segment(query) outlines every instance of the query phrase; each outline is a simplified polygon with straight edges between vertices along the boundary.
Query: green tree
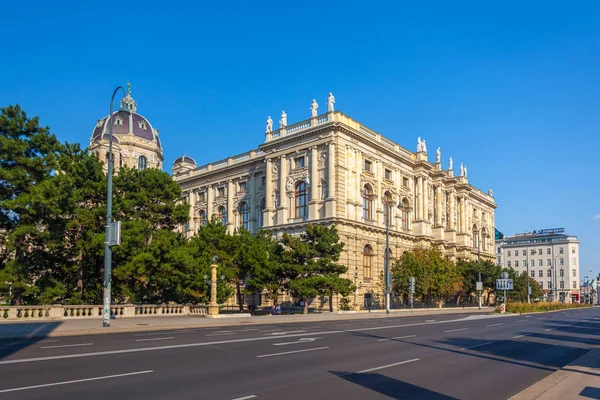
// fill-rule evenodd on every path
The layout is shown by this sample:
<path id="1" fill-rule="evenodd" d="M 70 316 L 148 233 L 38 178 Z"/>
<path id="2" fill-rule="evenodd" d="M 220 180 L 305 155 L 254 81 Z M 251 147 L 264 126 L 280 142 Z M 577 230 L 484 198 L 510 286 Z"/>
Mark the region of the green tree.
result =
<path id="1" fill-rule="evenodd" d="M 486 260 L 479 263 L 477 261 L 467 260 L 459 260 L 456 265 L 459 272 L 462 277 L 462 292 L 467 296 L 477 295 L 476 283 L 479 278 L 479 273 L 481 273 L 481 277 L 483 284 L 483 290 L 489 292 L 495 292 L 496 279 L 499 279 L 503 268 L 491 262 Z"/>
<path id="2" fill-rule="evenodd" d="M 308 300 L 318 296 L 329 296 L 330 311 L 333 311 L 332 296 L 338 293 L 345 297 L 354 290 L 351 280 L 339 276 L 347 271 L 347 267 L 337 263 L 344 245 L 339 242 L 336 226 L 325 227 L 325 226 L 309 224 L 303 234 L 299 237 L 295 237 L 288 234 L 283 235 L 282 243 L 287 250 L 282 258 L 284 266 L 290 279 L 287 286 L 293 296 L 304 300 L 304 313 L 308 313 Z"/>
<path id="3" fill-rule="evenodd" d="M 514 301 L 527 302 L 527 284 L 528 280 L 531 288 L 531 299 L 536 299 L 542 296 L 544 292 L 542 288 L 536 280 L 532 277 L 528 276 L 526 272 L 519 273 L 510 267 L 509 269 L 504 269 L 504 271 L 508 272 L 510 279 L 513 279 L 513 286 L 514 290 L 507 292 L 507 296 Z"/>
<path id="4" fill-rule="evenodd" d="M 45 255 L 44 241 L 48 233 L 45 228 L 46 224 L 46 209 L 52 205 L 34 188 L 52 177 L 57 167 L 57 152 L 60 144 L 47 127 L 40 127 L 38 117 L 29 118 L 19 105 L 0 109 L 0 231 L 3 237 L 2 264 L 0 268 L 0 284 L 5 291 L 8 285 L 12 285 L 13 296 L 10 303 L 19 305 L 24 301 L 33 302 L 38 291 L 34 281 L 41 272 L 49 267 Z"/>
<path id="5" fill-rule="evenodd" d="M 391 269 L 392 279 L 392 285 L 394 292 L 405 297 L 409 295 L 409 278 L 413 276 L 416 280 L 415 285 L 415 297 L 428 297 L 437 302 L 440 309 L 447 299 L 461 290 L 462 284 L 462 278 L 456 265 L 446 260 L 436 248 L 421 248 L 406 252 L 398 259 L 393 264 Z"/>

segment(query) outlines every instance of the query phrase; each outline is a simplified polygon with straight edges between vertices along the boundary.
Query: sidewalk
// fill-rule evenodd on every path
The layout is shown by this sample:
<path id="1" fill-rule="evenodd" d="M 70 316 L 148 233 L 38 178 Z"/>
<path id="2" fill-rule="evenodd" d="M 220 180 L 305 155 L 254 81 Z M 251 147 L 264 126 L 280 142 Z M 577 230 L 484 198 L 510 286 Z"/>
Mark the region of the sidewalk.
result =
<path id="1" fill-rule="evenodd" d="M 376 318 L 398 318 L 412 316 L 473 313 L 474 314 L 489 313 L 493 312 L 493 308 L 485 308 L 481 310 L 475 308 L 432 309 L 409 311 L 411 310 L 397 310 L 388 315 L 383 312 L 336 313 L 283 315 L 271 316 L 240 317 L 233 314 L 225 314 L 220 316 L 223 318 L 210 318 L 194 316 L 168 316 L 112 319 L 110 328 L 103 328 L 101 319 L 46 321 L 42 322 L 0 321 L 0 339 L 23 338 L 33 338 L 67 336 L 170 330 L 216 327 L 307 322 L 319 322 Z"/>
<path id="2" fill-rule="evenodd" d="M 564 399 L 600 399 L 600 348 L 590 351 L 566 366 L 514 396 L 509 400 L 529 400 L 536 399 L 541 400 Z"/>

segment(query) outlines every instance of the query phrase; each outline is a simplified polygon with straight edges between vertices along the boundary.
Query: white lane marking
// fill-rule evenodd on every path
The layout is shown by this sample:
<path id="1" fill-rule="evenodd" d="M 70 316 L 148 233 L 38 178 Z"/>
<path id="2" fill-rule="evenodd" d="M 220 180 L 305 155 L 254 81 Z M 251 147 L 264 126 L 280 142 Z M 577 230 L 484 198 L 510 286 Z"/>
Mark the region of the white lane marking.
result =
<path id="1" fill-rule="evenodd" d="M 244 338 L 239 339 L 212 341 L 210 342 L 200 342 L 183 344 L 124 349 L 118 350 L 112 350 L 97 352 L 70 354 L 54 356 L 37 357 L 20 359 L 0 360 L 0 365 L 47 361 L 64 359 L 101 356 L 163 350 L 208 346 L 235 343 L 241 343 L 276 339 L 278 336 L 266 336 L 262 337 Z M 353 332 L 370 331 L 408 327 L 427 325 L 440 324 L 463 321 L 461 317 L 461 319 L 440 321 L 428 324 L 424 323 L 418 323 L 394 325 L 374 327 L 359 328 L 351 330 L 338 330 L 311 332 L 289 335 L 285 338 L 293 337 L 314 336 L 338 334 Z"/>
<path id="2" fill-rule="evenodd" d="M 455 332 L 467 330 L 470 328 L 459 328 L 461 329 L 455 329 L 443 331 L 446 333 Z"/>
<path id="3" fill-rule="evenodd" d="M 525 334 L 523 335 L 519 335 L 512 337 L 515 338 L 519 338 L 524 337 L 529 335 Z"/>
<path id="4" fill-rule="evenodd" d="M 228 331 L 225 330 L 221 331 L 215 331 L 215 333 L 231 333 L 234 331 Z"/>
<path id="5" fill-rule="evenodd" d="M 240 397 L 232 399 L 233 400 L 247 400 L 257 398 L 257 396 L 255 395 L 247 395 L 249 396 Z"/>
<path id="6" fill-rule="evenodd" d="M 549 328 L 551 329 L 547 329 L 544 331 L 551 331 L 555 329 L 553 328 Z"/>
<path id="7" fill-rule="evenodd" d="M 69 347 L 89 346 L 93 345 L 93 343 L 92 343 L 82 343 L 78 344 L 62 345 L 45 346 L 39 347 L 42 349 L 60 348 Z"/>
<path id="8" fill-rule="evenodd" d="M 302 333 L 307 331 L 305 330 L 297 330 L 293 331 L 289 331 L 279 332 L 270 333 L 269 335 L 284 335 L 294 333 Z"/>
<path id="9" fill-rule="evenodd" d="M 277 356 L 291 354 L 305 352 L 315 351 L 327 349 L 330 347 L 318 347 L 320 348 L 315 348 L 299 350 L 286 352 L 278 353 L 274 353 L 262 355 L 257 356 L 257 358 L 261 358 Z"/>
<path id="10" fill-rule="evenodd" d="M 41 344 L 46 343 L 57 342 L 60 340 L 46 340 L 39 342 Z"/>
<path id="11" fill-rule="evenodd" d="M 166 340 L 174 339 L 174 337 L 157 337 L 159 338 L 154 338 L 140 339 L 134 340 L 137 342 L 151 341 Z"/>
<path id="12" fill-rule="evenodd" d="M 460 349 L 463 350 L 471 349 L 484 346 L 490 344 L 494 343 L 493 341 L 489 341 L 489 342 L 484 343 L 467 347 L 463 348 Z"/>
<path id="13" fill-rule="evenodd" d="M 395 340 L 416 337 L 416 335 L 409 335 L 405 336 L 396 337 L 392 338 L 380 339 L 378 341 L 382 342 L 383 341 Z"/>
<path id="14" fill-rule="evenodd" d="M 527 322 L 527 320 L 519 320 L 514 322 L 518 323 L 523 322 Z"/>
<path id="15" fill-rule="evenodd" d="M 252 328 L 250 329 L 246 329 L 238 330 L 241 332 L 255 331 L 259 330 L 256 328 Z"/>
<path id="16" fill-rule="evenodd" d="M 400 362 L 392 364 L 390 364 L 382 366 L 359 371 L 358 374 L 362 374 L 387 368 L 405 364 L 421 360 L 417 358 Z"/>
<path id="17" fill-rule="evenodd" d="M 219 336 L 232 335 L 236 334 L 233 332 L 225 332 L 221 333 L 217 333 L 204 335 L 207 337 L 214 336 Z"/>
<path id="18" fill-rule="evenodd" d="M 291 345 L 295 344 L 308 343 L 313 342 L 316 340 L 321 339 L 319 338 L 302 338 L 297 341 L 293 342 L 286 342 L 274 343 L 271 345 L 276 346 Z"/>
<path id="19" fill-rule="evenodd" d="M 434 322 L 437 320 L 432 320 L 434 319 L 430 320 L 425 320 L 425 322 Z"/>
<path id="20" fill-rule="evenodd" d="M 179 334 L 184 333 L 182 334 L 188 333 L 197 332 L 197 330 L 186 330 L 184 331 L 166 331 L 149 333 L 136 334 L 132 336 L 137 337 L 154 336 L 165 335 Z"/>
<path id="21" fill-rule="evenodd" d="M 5 393 L 40 388 L 55 386 L 71 384 L 85 382 L 108 379 L 137 375 L 152 373 L 154 370 L 145 370 L 147 371 L 142 371 L 120 374 L 111 375 L 98 377 L 67 381 L 44 384 L 22 387 L 7 389 L 0 390 L 0 393 Z"/>
<path id="22" fill-rule="evenodd" d="M 492 324 L 486 326 L 489 327 L 490 327 L 502 325 L 502 323 L 495 323 L 497 324 Z"/>

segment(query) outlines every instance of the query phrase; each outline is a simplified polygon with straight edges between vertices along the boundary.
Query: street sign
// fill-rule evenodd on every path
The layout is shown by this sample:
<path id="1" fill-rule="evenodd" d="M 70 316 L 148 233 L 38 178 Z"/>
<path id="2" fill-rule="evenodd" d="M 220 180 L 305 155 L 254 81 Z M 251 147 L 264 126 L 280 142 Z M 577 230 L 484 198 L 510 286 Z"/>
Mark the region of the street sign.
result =
<path id="1" fill-rule="evenodd" d="M 120 245 L 121 241 L 121 221 L 114 221 L 109 224 L 108 235 L 108 241 L 110 247 Z"/>
<path id="2" fill-rule="evenodd" d="M 410 277 L 409 280 L 409 290 L 410 294 L 414 294 L 415 290 L 415 279 L 414 277 Z"/>
<path id="3" fill-rule="evenodd" d="M 496 282 L 496 289 L 499 290 L 513 290 L 513 279 L 497 279 Z"/>
<path id="4" fill-rule="evenodd" d="M 476 290 L 479 291 L 483 291 L 483 283 L 481 282 L 476 282 Z"/>
<path id="5" fill-rule="evenodd" d="M 501 277 L 503 279 L 508 279 L 509 277 L 509 276 L 508 272 L 502 272 Z"/>

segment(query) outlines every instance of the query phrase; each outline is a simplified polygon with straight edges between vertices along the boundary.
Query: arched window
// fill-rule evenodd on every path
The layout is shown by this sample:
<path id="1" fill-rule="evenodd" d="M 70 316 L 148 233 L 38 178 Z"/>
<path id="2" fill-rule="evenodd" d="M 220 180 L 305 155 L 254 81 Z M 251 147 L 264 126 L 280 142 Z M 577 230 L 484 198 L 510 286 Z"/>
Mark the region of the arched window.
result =
<path id="1" fill-rule="evenodd" d="M 119 154 L 119 165 L 122 169 L 123 165 L 123 156 L 120 152 Z"/>
<path id="2" fill-rule="evenodd" d="M 239 209 L 241 226 L 242 227 L 246 230 L 250 229 L 249 228 L 249 218 L 248 207 L 246 202 L 242 202 L 240 205 Z"/>
<path id="3" fill-rule="evenodd" d="M 363 250 L 363 278 L 366 280 L 364 281 L 371 280 L 372 276 L 372 267 L 373 251 L 371 246 L 366 244 Z"/>
<path id="4" fill-rule="evenodd" d="M 220 206 L 218 209 L 219 218 L 222 225 L 226 225 L 227 223 L 227 211 L 225 207 L 224 206 Z"/>
<path id="5" fill-rule="evenodd" d="M 392 219 L 393 217 L 392 206 L 393 208 L 392 198 L 391 194 L 388 192 L 386 192 L 383 197 L 382 204 L 384 212 L 384 222 L 388 224 L 389 225 L 393 225 Z"/>
<path id="6" fill-rule="evenodd" d="M 372 197 L 373 197 L 371 188 L 369 185 L 365 185 L 363 189 L 362 195 L 363 205 L 363 219 L 366 221 L 370 221 L 373 219 L 372 210 Z"/>
<path id="7" fill-rule="evenodd" d="M 266 203 L 265 198 L 263 198 L 260 204 L 260 209 L 258 215 L 258 228 L 261 228 L 263 225 L 263 213 L 266 207 Z"/>
<path id="8" fill-rule="evenodd" d="M 409 208 L 410 206 L 407 198 L 402 199 L 402 228 L 408 230 L 409 228 L 410 214 L 410 210 Z"/>
<path id="9" fill-rule="evenodd" d="M 327 193 L 328 188 L 328 184 L 327 181 L 323 180 L 321 180 L 321 200 L 324 201 L 326 200 L 328 196 L 328 191 Z"/>
<path id="10" fill-rule="evenodd" d="M 199 213 L 199 218 L 200 226 L 206 226 L 207 222 L 206 213 L 204 210 L 201 210 Z"/>
<path id="11" fill-rule="evenodd" d="M 485 228 L 482 228 L 480 234 L 480 238 L 482 241 L 482 245 L 481 250 L 486 251 L 487 247 L 487 232 Z"/>
<path id="12" fill-rule="evenodd" d="M 308 195 L 306 182 L 301 181 L 296 184 L 295 191 L 295 214 L 296 218 L 301 218 L 305 219 L 308 215 L 308 206 L 307 208 L 308 200 Z"/>
<path id="13" fill-rule="evenodd" d="M 143 155 L 138 158 L 138 162 L 137 167 L 138 169 L 143 170 L 147 168 L 147 158 Z"/>
<path id="14" fill-rule="evenodd" d="M 472 230 L 472 239 L 473 247 L 477 247 L 476 248 L 480 245 L 479 240 L 480 240 L 479 233 L 477 226 L 478 225 L 473 225 Z"/>

